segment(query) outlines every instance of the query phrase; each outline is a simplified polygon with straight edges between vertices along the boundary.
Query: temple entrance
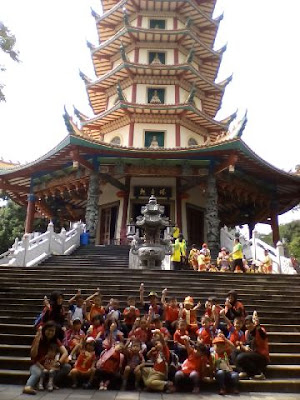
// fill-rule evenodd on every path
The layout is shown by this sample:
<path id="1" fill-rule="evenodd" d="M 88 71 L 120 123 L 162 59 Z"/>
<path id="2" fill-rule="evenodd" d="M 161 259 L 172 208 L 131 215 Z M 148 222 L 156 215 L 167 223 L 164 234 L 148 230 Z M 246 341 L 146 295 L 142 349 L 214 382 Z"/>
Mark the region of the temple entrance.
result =
<path id="1" fill-rule="evenodd" d="M 191 246 L 192 244 L 201 245 L 204 241 L 204 210 L 199 207 L 188 204 L 187 204 L 186 208 L 187 220 L 187 224 L 188 242 Z"/>
<path id="2" fill-rule="evenodd" d="M 116 237 L 115 237 L 117 221 L 118 215 L 119 205 L 115 204 L 113 205 L 105 206 L 101 208 L 100 223 L 100 241 L 99 239 L 100 244 L 115 244 Z"/>

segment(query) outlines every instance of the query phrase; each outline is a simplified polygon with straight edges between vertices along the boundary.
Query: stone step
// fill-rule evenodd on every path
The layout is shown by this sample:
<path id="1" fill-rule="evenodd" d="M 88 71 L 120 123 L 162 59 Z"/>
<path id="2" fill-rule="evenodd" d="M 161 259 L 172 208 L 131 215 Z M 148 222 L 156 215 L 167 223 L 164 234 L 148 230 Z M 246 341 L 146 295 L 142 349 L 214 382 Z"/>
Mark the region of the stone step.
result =
<path id="1" fill-rule="evenodd" d="M 35 335 L 34 334 L 30 335 L 21 334 L 17 334 L 13 332 L 9 332 L 11 333 L 0 333 L 0 343 L 5 344 L 10 344 L 12 345 L 18 343 L 16 344 L 25 345 L 31 345 L 33 341 Z"/>
<path id="2" fill-rule="evenodd" d="M 300 365 L 300 353 L 270 353 L 271 364 L 276 364 L 283 365 L 287 364 Z"/>
<path id="3" fill-rule="evenodd" d="M 296 365 L 292 364 L 294 365 L 268 365 L 266 370 L 266 374 L 265 374 L 268 379 L 279 378 L 296 378 L 300 379 L 300 365 Z"/>
<path id="4" fill-rule="evenodd" d="M 20 370 L 28 372 L 31 364 L 31 358 L 29 357 L 20 357 L 4 356 L 0 356 L 0 370 L 3 369 L 16 370 Z"/>
<path id="5" fill-rule="evenodd" d="M 33 326 L 33 324 L 27 324 L 27 325 L 7 323 L 1 323 L 0 326 L 0 332 L 3 334 L 9 333 L 10 334 L 14 333 L 19 334 L 23 334 L 28 335 L 35 334 L 35 330 Z"/>

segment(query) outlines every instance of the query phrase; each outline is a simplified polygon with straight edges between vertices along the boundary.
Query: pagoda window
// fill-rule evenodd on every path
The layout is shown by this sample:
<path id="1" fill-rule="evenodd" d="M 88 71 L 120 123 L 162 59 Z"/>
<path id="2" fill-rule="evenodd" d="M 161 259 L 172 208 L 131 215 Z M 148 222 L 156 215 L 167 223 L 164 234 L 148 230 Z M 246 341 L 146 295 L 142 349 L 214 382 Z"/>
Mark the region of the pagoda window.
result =
<path id="1" fill-rule="evenodd" d="M 110 142 L 111 144 L 120 145 L 121 145 L 121 138 L 119 136 L 115 136 Z"/>
<path id="2" fill-rule="evenodd" d="M 188 141 L 188 146 L 193 146 L 198 145 L 198 143 L 196 139 L 192 138 L 191 137 Z"/>
<path id="3" fill-rule="evenodd" d="M 166 20 L 158 19 L 150 19 L 149 24 L 150 29 L 166 29 Z"/>
<path id="4" fill-rule="evenodd" d="M 163 88 L 148 88 L 147 94 L 147 98 L 148 104 L 164 104 L 165 102 L 165 89 Z"/>
<path id="5" fill-rule="evenodd" d="M 166 53 L 164 52 L 152 52 L 152 51 L 148 53 L 149 55 L 149 64 L 151 65 L 164 64 L 164 65 L 166 64 L 165 59 L 166 61 Z"/>
<path id="6" fill-rule="evenodd" d="M 145 131 L 145 147 L 149 148 L 153 148 L 164 147 L 164 140 L 165 132 L 163 131 Z"/>

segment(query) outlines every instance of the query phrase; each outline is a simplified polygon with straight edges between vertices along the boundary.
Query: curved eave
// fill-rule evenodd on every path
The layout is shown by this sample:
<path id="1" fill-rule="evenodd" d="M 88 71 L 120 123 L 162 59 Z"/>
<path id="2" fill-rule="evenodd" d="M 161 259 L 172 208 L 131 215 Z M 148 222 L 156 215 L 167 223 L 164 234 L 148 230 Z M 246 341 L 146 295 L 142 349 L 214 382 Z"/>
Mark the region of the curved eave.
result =
<path id="1" fill-rule="evenodd" d="M 214 39 L 221 18 L 214 19 L 208 14 L 193 0 L 180 1 L 176 0 L 162 0 L 158 1 L 140 0 L 139 5 L 133 0 L 122 0 L 112 7 L 96 20 L 96 22 L 98 29 L 99 40 L 106 40 L 108 35 L 112 35 L 116 28 L 122 21 L 124 16 L 123 9 L 125 5 L 128 18 L 135 14 L 140 10 L 159 12 L 162 16 L 165 12 L 165 16 L 169 12 L 177 12 L 185 18 L 189 17 L 195 26 L 203 28 L 210 28 L 214 31 L 212 35 L 210 35 L 209 42 L 211 43 Z"/>
<path id="2" fill-rule="evenodd" d="M 95 114 L 96 114 L 105 110 L 107 97 L 105 91 L 110 88 L 116 86 L 117 82 L 125 80 L 129 76 L 149 76 L 159 78 L 173 78 L 183 79 L 191 83 L 195 83 L 196 87 L 200 90 L 208 93 L 203 100 L 204 107 L 208 109 L 210 115 L 215 115 L 219 107 L 227 82 L 221 85 L 212 82 L 208 79 L 191 65 L 190 64 L 170 65 L 151 65 L 126 62 L 117 66 L 113 69 L 94 82 L 86 85 L 87 90 L 91 105 Z"/>
<path id="3" fill-rule="evenodd" d="M 112 37 L 104 42 L 99 46 L 92 50 L 92 55 L 95 65 L 100 56 L 110 57 L 120 52 L 120 45 L 122 40 L 123 45 L 126 46 L 135 41 L 144 42 L 156 42 L 161 44 L 162 42 L 169 43 L 176 43 L 180 41 L 182 46 L 188 49 L 194 47 L 195 53 L 199 58 L 207 59 L 218 58 L 222 57 L 223 50 L 217 51 L 213 50 L 199 39 L 197 35 L 189 29 L 181 29 L 171 30 L 138 28 L 132 26 L 128 26 L 121 29 Z"/>
<path id="4" fill-rule="evenodd" d="M 229 126 L 216 121 L 212 118 L 196 108 L 191 104 L 180 104 L 176 105 L 168 104 L 135 104 L 121 101 L 110 109 L 96 116 L 88 121 L 82 123 L 83 128 L 92 129 L 98 129 L 124 116 L 129 116 L 135 114 L 155 115 L 176 116 L 184 116 L 188 119 L 211 131 L 226 131 Z"/>

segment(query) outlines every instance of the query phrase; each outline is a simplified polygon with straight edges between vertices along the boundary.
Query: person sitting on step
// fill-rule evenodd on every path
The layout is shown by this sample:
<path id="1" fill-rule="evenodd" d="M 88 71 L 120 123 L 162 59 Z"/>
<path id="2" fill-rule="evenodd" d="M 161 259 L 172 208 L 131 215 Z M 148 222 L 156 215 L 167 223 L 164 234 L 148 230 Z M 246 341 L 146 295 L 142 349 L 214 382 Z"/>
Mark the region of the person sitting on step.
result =
<path id="1" fill-rule="evenodd" d="M 59 370 L 59 365 L 56 360 L 58 360 L 60 355 L 59 353 L 59 349 L 56 343 L 54 343 L 49 346 L 48 351 L 44 358 L 37 362 L 36 365 L 37 365 L 41 368 L 42 372 L 38 386 L 38 389 L 43 392 L 46 378 L 48 378 L 48 380 L 47 387 L 48 391 L 53 391 L 54 385 L 53 386 L 53 381 L 55 373 Z"/>
<path id="2" fill-rule="evenodd" d="M 92 388 L 92 383 L 94 378 L 95 372 L 95 364 L 96 360 L 95 349 L 95 341 L 92 337 L 88 337 L 85 341 L 79 355 L 74 367 L 70 372 L 70 376 L 72 380 L 72 388 L 76 388 L 78 385 L 78 379 L 80 378 L 89 381 L 83 384 L 83 388 L 88 389 Z"/>
<path id="3" fill-rule="evenodd" d="M 127 299 L 127 307 L 124 309 L 123 314 L 124 321 L 121 329 L 124 334 L 124 337 L 127 338 L 129 333 L 132 329 L 133 326 L 136 319 L 136 318 L 140 317 L 140 312 L 138 308 L 136 306 L 136 300 L 134 296 L 129 296 Z"/>
<path id="4" fill-rule="evenodd" d="M 188 336 L 189 336 L 189 334 L 187 330 L 187 325 L 185 320 L 181 319 L 177 322 L 177 329 L 174 334 L 173 336 L 174 346 L 174 350 L 175 354 L 179 357 L 179 362 L 182 363 L 187 357 L 187 352 L 185 344 L 183 337 Z"/>
<path id="5" fill-rule="evenodd" d="M 121 374 L 123 370 L 124 366 L 124 347 L 123 343 L 117 342 L 110 347 L 103 351 L 99 359 L 96 364 L 96 376 L 99 382 L 99 390 L 107 390 L 109 386 L 114 387 L 119 383 L 121 383 Z"/>
<path id="6" fill-rule="evenodd" d="M 140 391 L 141 375 L 141 369 L 144 367 L 145 361 L 141 344 L 139 340 L 134 339 L 128 341 L 125 347 L 125 355 L 126 363 L 123 374 L 123 378 L 121 390 L 126 390 L 128 382 L 133 378 L 135 383 L 135 389 Z"/>
<path id="7" fill-rule="evenodd" d="M 242 352 L 236 357 L 236 366 L 240 373 L 240 378 L 243 379 L 250 377 L 257 379 L 265 379 L 264 370 L 265 372 L 266 367 L 270 360 L 269 355 L 268 337 L 265 329 L 260 324 L 257 313 L 255 310 L 252 316 L 246 316 L 245 321 L 246 330 L 245 337 L 245 345 L 241 345 Z"/>
<path id="8" fill-rule="evenodd" d="M 154 318 L 155 315 L 159 315 L 162 316 L 163 312 L 163 307 L 159 304 L 158 303 L 158 296 L 156 292 L 152 291 L 150 292 L 148 296 L 149 300 L 149 303 L 145 303 L 144 298 L 144 285 L 142 282 L 140 285 L 140 302 L 144 310 L 150 317 L 150 319 Z"/>
<path id="9" fill-rule="evenodd" d="M 86 318 L 86 302 L 85 302 L 80 289 L 78 289 L 75 295 L 68 301 L 69 305 L 69 312 L 68 317 L 69 325 L 72 326 L 72 324 L 75 319 L 79 319 L 83 324 Z"/>
<path id="10" fill-rule="evenodd" d="M 161 302 L 163 306 L 164 312 L 164 322 L 166 327 L 170 333 L 172 335 L 173 335 L 176 329 L 176 325 L 178 321 L 179 315 L 179 306 L 176 297 L 171 297 L 168 303 L 166 300 L 166 298 L 168 291 L 166 287 L 162 292 Z"/>
<path id="11" fill-rule="evenodd" d="M 98 358 L 103 350 L 103 341 L 105 338 L 105 328 L 103 316 L 99 315 L 95 315 L 92 319 L 92 325 L 90 325 L 88 330 L 87 333 L 87 337 L 92 337 L 95 341 L 95 353 Z"/>
<path id="12" fill-rule="evenodd" d="M 82 328 L 82 323 L 80 319 L 79 318 L 75 318 L 72 323 L 72 327 L 68 329 L 65 333 L 64 343 L 69 352 L 70 352 L 69 359 L 71 363 L 74 363 L 81 349 L 83 341 L 85 337 L 85 334 L 81 328 Z"/>
<path id="13" fill-rule="evenodd" d="M 94 316 L 98 315 L 105 316 L 105 309 L 102 305 L 102 297 L 100 292 L 100 288 L 97 288 L 97 291 L 86 299 L 86 305 L 89 309 L 89 311 L 87 314 L 87 319 L 90 324 Z"/>

